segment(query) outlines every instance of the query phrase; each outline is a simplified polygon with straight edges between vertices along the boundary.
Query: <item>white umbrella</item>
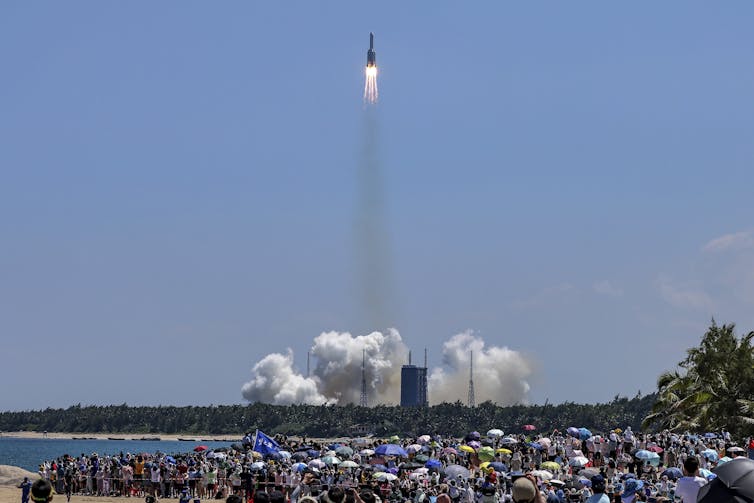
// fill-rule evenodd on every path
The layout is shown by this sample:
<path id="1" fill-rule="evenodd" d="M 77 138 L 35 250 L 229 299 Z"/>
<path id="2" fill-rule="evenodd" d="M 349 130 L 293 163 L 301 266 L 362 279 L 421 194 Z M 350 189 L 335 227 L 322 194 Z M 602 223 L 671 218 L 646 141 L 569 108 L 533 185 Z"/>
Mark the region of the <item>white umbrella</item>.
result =
<path id="1" fill-rule="evenodd" d="M 406 449 L 407 452 L 412 453 L 420 452 L 422 450 L 422 446 L 418 444 L 411 444 L 413 445 L 409 445 Z"/>
<path id="2" fill-rule="evenodd" d="M 428 443 L 431 439 L 429 435 L 422 435 L 417 438 L 417 442 L 420 443 Z"/>
<path id="3" fill-rule="evenodd" d="M 347 460 L 340 463 L 340 468 L 355 468 L 359 466 L 358 464 L 353 461 L 349 460 Z"/>
<path id="4" fill-rule="evenodd" d="M 535 470 L 531 472 L 531 476 L 532 475 L 542 480 L 549 480 L 553 478 L 553 474 L 550 472 L 546 470 Z"/>
<path id="5" fill-rule="evenodd" d="M 397 480 L 397 476 L 391 473 L 385 472 L 374 473 L 374 478 L 378 480 L 383 480 L 392 481 Z"/>
<path id="6" fill-rule="evenodd" d="M 487 432 L 487 436 L 493 438 L 495 438 L 503 436 L 504 432 L 502 430 L 498 429 L 492 429 L 488 431 Z"/>
<path id="7" fill-rule="evenodd" d="M 364 449 L 360 451 L 360 454 L 364 456 L 371 456 L 375 454 L 375 451 L 371 449 Z"/>
<path id="8" fill-rule="evenodd" d="M 510 445 L 518 443 L 518 440 L 514 438 L 510 437 L 506 437 L 501 440 L 502 445 L 503 444 Z"/>
<path id="9" fill-rule="evenodd" d="M 589 461 L 586 457 L 582 456 L 575 456 L 569 460 L 569 465 L 575 467 L 580 467 L 584 466 L 589 463 Z"/>

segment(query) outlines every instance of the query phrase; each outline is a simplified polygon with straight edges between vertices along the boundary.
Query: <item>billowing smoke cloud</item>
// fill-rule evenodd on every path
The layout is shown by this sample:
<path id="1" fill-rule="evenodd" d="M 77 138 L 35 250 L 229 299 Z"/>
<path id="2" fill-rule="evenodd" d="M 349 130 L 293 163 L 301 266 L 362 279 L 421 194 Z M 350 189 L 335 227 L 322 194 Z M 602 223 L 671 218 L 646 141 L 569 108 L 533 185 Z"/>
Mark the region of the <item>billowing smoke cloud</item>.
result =
<path id="1" fill-rule="evenodd" d="M 479 403 L 489 400 L 502 405 L 509 405 L 525 402 L 529 387 L 527 379 L 532 373 L 532 368 L 529 362 L 519 353 L 506 347 L 491 346 L 487 348 L 483 339 L 473 335 L 470 330 L 454 336 L 443 344 L 443 359 L 444 367 L 434 369 L 429 376 L 429 398 L 432 403 L 460 400 L 465 403 L 468 395 L 470 360 L 473 351 L 473 360 L 475 401 Z"/>
<path id="2" fill-rule="evenodd" d="M 263 402 L 283 405 L 294 404 L 359 404 L 361 389 L 362 350 L 366 356 L 365 371 L 369 404 L 397 404 L 400 399 L 400 367 L 407 362 L 408 350 L 397 330 L 390 329 L 387 333 L 373 332 L 367 335 L 355 336 L 349 333 L 325 332 L 314 338 L 311 354 L 316 360 L 309 378 L 294 370 L 292 350 L 288 349 L 286 354 L 274 353 L 267 355 L 252 367 L 252 379 L 241 387 L 243 397 L 252 402 Z M 532 372 L 530 365 L 521 354 L 505 347 L 485 347 L 484 341 L 470 332 L 464 332 L 443 343 L 443 366 L 432 370 L 429 379 L 429 396 L 432 403 L 466 401 L 469 373 L 469 350 L 474 352 L 474 378 L 476 399 L 478 403 L 488 400 L 504 405 L 525 402 L 529 386 L 526 380 Z"/>
<path id="3" fill-rule="evenodd" d="M 311 404 L 318 405 L 336 402 L 330 400 L 318 391 L 318 384 L 316 380 L 302 376 L 293 370 L 293 352 L 289 347 L 286 354 L 274 353 L 267 355 L 252 368 L 253 379 L 242 386 L 242 394 L 244 398 L 252 402 L 260 402 L 284 405 L 299 404 Z"/>

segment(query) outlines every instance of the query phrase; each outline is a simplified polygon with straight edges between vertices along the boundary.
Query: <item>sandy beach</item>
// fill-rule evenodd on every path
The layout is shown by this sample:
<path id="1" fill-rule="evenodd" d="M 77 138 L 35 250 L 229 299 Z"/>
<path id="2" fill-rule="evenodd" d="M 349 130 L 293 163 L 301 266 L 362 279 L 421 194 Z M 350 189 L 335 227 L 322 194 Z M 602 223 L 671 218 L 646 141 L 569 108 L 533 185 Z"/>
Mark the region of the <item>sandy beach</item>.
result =
<path id="1" fill-rule="evenodd" d="M 125 440 L 139 440 L 143 438 L 156 438 L 167 441 L 177 441 L 180 439 L 191 439 L 195 441 L 240 442 L 241 435 L 235 436 L 225 435 L 221 436 L 205 435 L 198 436 L 193 434 L 163 434 L 159 433 L 155 434 L 148 433 L 144 434 L 138 433 L 79 433 L 51 432 L 45 433 L 33 431 L 17 431 L 15 432 L 4 432 L 0 433 L 0 437 L 14 438 L 37 439 L 49 438 L 50 439 L 67 439 L 82 438 L 104 440 L 111 438 L 115 438 Z"/>

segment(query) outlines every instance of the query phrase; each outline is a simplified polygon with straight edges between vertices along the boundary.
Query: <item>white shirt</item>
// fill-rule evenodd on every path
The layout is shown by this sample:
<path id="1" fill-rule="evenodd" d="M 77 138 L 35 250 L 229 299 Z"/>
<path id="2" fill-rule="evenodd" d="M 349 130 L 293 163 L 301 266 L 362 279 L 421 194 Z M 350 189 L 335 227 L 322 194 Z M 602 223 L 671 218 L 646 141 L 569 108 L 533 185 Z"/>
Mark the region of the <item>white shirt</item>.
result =
<path id="1" fill-rule="evenodd" d="M 678 480 L 675 492 L 675 496 L 681 498 L 682 503 L 696 503 L 698 494 L 700 488 L 708 483 L 708 482 L 705 478 L 697 476 L 685 476 Z"/>

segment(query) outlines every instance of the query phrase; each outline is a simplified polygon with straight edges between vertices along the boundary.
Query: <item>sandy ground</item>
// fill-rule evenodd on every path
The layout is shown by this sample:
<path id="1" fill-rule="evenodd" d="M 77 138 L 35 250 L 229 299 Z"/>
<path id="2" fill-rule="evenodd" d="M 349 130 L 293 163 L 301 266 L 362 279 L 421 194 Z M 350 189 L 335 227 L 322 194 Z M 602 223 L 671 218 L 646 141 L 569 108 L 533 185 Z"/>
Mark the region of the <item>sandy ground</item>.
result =
<path id="1" fill-rule="evenodd" d="M 79 438 L 83 437 L 101 439 L 115 438 L 127 440 L 138 440 L 144 437 L 158 437 L 162 440 L 169 440 L 176 441 L 180 438 L 185 439 L 192 439 L 195 441 L 205 441 L 236 442 L 240 441 L 241 436 L 219 436 L 205 435 L 199 436 L 188 434 L 183 435 L 157 434 L 135 434 L 103 433 L 72 433 L 50 432 L 46 434 L 40 432 L 30 431 L 18 431 L 16 432 L 1 432 L 0 436 L 11 438 L 30 438 L 71 439 L 75 437 Z"/>
<path id="2" fill-rule="evenodd" d="M 121 503 L 125 501 L 134 503 L 143 502 L 143 498 L 106 497 L 84 496 L 73 495 L 71 498 L 71 503 L 95 502 L 100 503 Z M 0 485 L 0 503 L 20 503 L 21 499 L 21 490 L 13 486 L 4 486 Z M 53 503 L 66 503 L 65 495 L 55 495 L 53 499 Z M 160 499 L 159 502 L 177 502 L 177 499 Z M 204 501 L 218 501 L 216 500 L 201 500 Z"/>

